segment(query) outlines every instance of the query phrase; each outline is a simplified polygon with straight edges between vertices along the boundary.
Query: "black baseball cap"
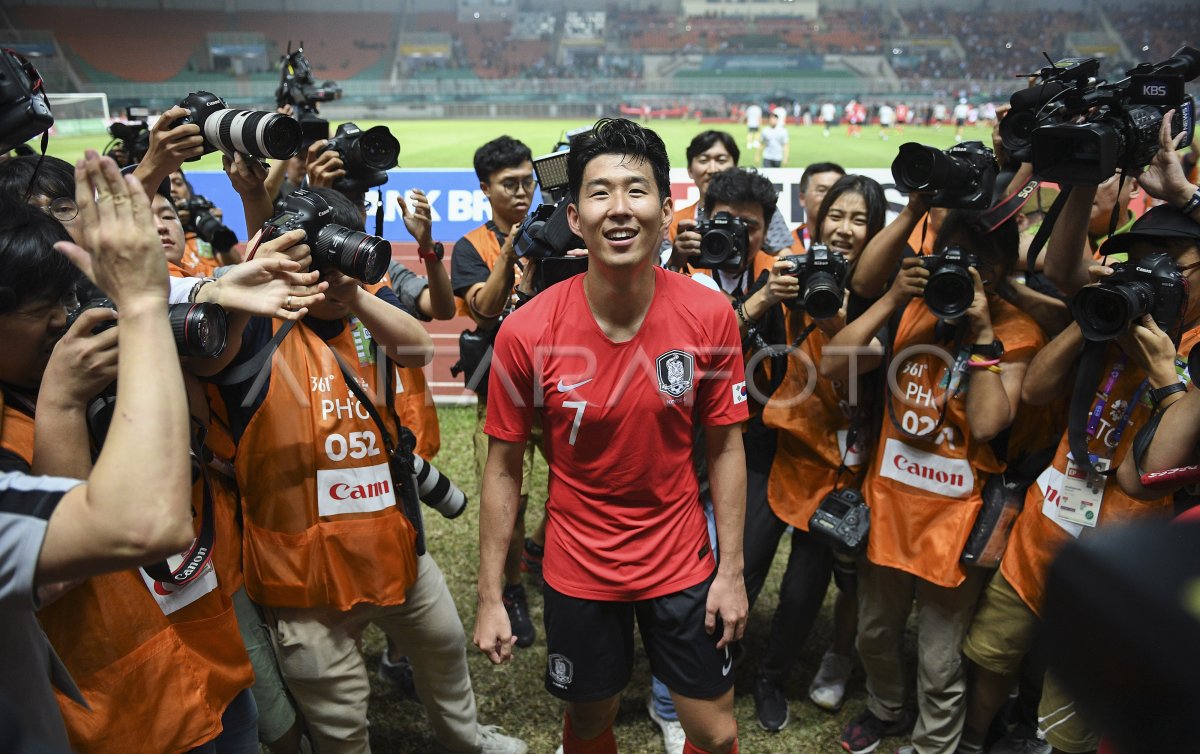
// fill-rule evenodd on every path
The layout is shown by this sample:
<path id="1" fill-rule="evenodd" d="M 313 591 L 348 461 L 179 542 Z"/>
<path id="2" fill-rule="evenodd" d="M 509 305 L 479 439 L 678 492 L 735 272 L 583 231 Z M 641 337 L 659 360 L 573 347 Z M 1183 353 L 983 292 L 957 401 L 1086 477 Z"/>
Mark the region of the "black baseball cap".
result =
<path id="1" fill-rule="evenodd" d="M 1179 210 L 1162 204 L 1149 210 L 1131 226 L 1127 232 L 1117 234 L 1109 238 L 1100 248 L 1100 254 L 1109 255 L 1127 252 L 1134 243 L 1141 241 L 1152 242 L 1158 240 L 1189 239 L 1200 245 L 1200 225 Z"/>
<path id="2" fill-rule="evenodd" d="M 162 180 L 156 190 L 156 192 L 165 198 L 173 202 L 173 198 L 170 189 L 170 179 L 169 177 Z M 124 175 L 132 174 L 134 170 L 138 167 L 138 163 L 133 163 L 121 169 L 121 173 Z"/>

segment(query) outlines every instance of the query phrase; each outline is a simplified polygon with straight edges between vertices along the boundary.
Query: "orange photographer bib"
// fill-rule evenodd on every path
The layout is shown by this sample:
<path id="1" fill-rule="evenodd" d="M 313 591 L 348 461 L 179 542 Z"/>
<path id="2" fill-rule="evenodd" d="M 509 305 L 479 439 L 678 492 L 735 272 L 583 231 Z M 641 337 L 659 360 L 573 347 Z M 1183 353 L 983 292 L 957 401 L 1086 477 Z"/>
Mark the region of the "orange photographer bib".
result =
<path id="1" fill-rule="evenodd" d="M 271 375 L 263 403 L 248 423 L 238 445 L 235 467 L 243 501 L 245 582 L 249 594 L 256 602 L 273 607 L 326 607 L 344 611 L 359 603 L 401 605 L 416 575 L 415 531 L 398 506 L 384 443 L 376 424 L 348 387 L 332 349 L 358 374 L 369 395 L 377 390 L 376 367 L 369 339 L 349 320 L 340 334 L 326 343 L 302 322 L 284 338 L 272 359 Z"/>
<path id="2" fill-rule="evenodd" d="M 437 412 L 422 369 L 399 367 L 393 364 L 394 373 L 393 382 L 396 393 L 394 403 L 397 414 L 404 426 L 412 430 L 416 438 L 415 454 L 427 460 L 432 460 L 440 449 L 440 427 Z"/>
<path id="3" fill-rule="evenodd" d="M 1137 500 L 1125 494 L 1115 479 L 1110 477 L 1104 484 L 1095 527 L 1077 523 L 1066 509 L 1060 505 L 1068 474 L 1077 475 L 1076 467 L 1069 458 L 1068 434 L 1063 431 L 1054 459 L 1028 490 L 1024 507 L 1015 524 L 1000 567 L 1005 577 L 1032 610 L 1040 614 L 1043 604 L 1046 575 L 1050 564 L 1062 546 L 1074 538 L 1090 536 L 1090 530 L 1147 518 L 1169 518 L 1173 512 L 1173 495 L 1167 495 L 1151 500 Z M 1113 469 L 1118 468 L 1131 447 L 1138 430 L 1150 419 L 1152 413 L 1143 371 L 1127 363 L 1109 391 L 1096 422 L 1096 432 L 1089 440 L 1089 452 L 1109 461 Z M 1177 361 L 1177 368 L 1186 376 L 1186 357 L 1200 338 L 1200 327 L 1184 333 L 1179 350 L 1183 362 Z M 1120 357 L 1117 348 L 1110 347 L 1092 405 L 1096 409 L 1106 377 L 1112 373 Z"/>
<path id="4" fill-rule="evenodd" d="M 489 269 L 493 269 L 501 253 L 502 245 L 489 225 L 485 224 L 465 234 L 464 238 L 470 242 Z M 470 312 L 464 299 L 456 296 L 456 316 L 470 317 Z M 520 268 L 514 265 L 515 273 L 514 286 L 520 282 Z M 509 232 L 516 232 L 515 227 Z"/>
<path id="5" fill-rule="evenodd" d="M 894 351 L 884 400 L 893 402 L 891 416 L 885 404 L 878 443 L 864 485 L 864 495 L 873 512 L 867 555 L 873 563 L 902 570 L 943 587 L 955 587 L 966 578 L 959 558 L 982 504 L 981 491 L 987 476 L 1005 468 L 988 443 L 972 439 L 965 407 L 973 370 L 959 368 L 967 356 L 966 350 L 952 355 L 953 346 L 933 347 L 936 319 L 921 300 L 915 300 L 905 309 L 896 333 Z M 993 299 L 991 306 L 993 329 L 1006 348 L 1005 361 L 1028 357 L 1045 342 L 1036 324 L 1026 315 L 1000 299 Z"/>
<path id="6" fill-rule="evenodd" d="M 235 696 L 253 683 L 253 672 L 243 645 L 230 599 L 221 588 L 211 565 L 187 586 L 177 588 L 155 582 L 138 569 L 91 577 L 39 611 L 39 622 L 90 707 L 86 709 L 56 689 L 56 694 L 73 750 L 86 754 L 115 751 L 148 754 L 186 752 L 215 738 L 221 730 L 221 715 Z M 2 445 L 32 463 L 32 419 L 6 407 Z M 239 546 L 218 519 L 214 550 Z M 193 506 L 200 511 L 202 492 L 198 482 L 193 488 Z"/>
<path id="7" fill-rule="evenodd" d="M 778 445 L 769 478 L 768 499 L 772 509 L 780 519 L 801 530 L 807 530 L 809 519 L 823 498 L 838 482 L 838 471 L 844 456 L 850 471 L 842 475 L 841 483 L 855 485 L 863 458 L 860 449 L 869 446 L 867 425 L 859 427 L 854 448 L 847 452 L 850 424 L 850 408 L 847 385 L 820 377 L 819 368 L 822 351 L 829 339 L 820 328 L 813 328 L 801 345 L 789 354 L 787 370 L 782 382 L 763 410 L 763 421 L 766 426 L 778 429 Z M 808 326 L 813 320 L 803 314 L 797 325 Z M 789 343 L 799 335 L 789 326 Z M 798 318 L 788 317 L 789 325 Z"/>

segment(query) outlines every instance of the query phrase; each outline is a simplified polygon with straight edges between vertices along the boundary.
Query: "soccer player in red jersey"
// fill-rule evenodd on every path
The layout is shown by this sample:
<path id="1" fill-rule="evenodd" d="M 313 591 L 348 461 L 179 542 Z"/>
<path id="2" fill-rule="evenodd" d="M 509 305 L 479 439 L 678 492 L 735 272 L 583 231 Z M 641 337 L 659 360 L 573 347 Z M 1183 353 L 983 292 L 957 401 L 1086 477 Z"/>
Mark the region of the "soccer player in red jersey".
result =
<path id="1" fill-rule="evenodd" d="M 493 360 L 486 432 L 491 437 L 481 499 L 479 605 L 474 640 L 495 664 L 510 660 L 514 638 L 501 599 L 503 561 L 518 505 L 521 455 L 536 413 L 541 417 L 550 472 L 544 576 L 548 692 L 568 702 L 563 735 L 565 754 L 616 753 L 612 724 L 633 664 L 633 628 L 635 616 L 654 673 L 670 687 L 692 754 L 737 752 L 730 645 L 742 636 L 747 614 L 742 548 L 745 463 L 740 424 L 747 418 L 744 369 L 735 314 L 724 296 L 656 265 L 662 229 L 672 216 L 666 150 L 658 135 L 628 120 L 601 120 L 592 135 L 572 148 L 567 169 L 573 201 L 568 210 L 570 228 L 584 239 L 590 257 L 588 272 L 548 288 L 507 318 L 498 333 Z M 720 558 L 713 557 L 692 459 L 697 435 L 702 436 L 717 525 Z"/>

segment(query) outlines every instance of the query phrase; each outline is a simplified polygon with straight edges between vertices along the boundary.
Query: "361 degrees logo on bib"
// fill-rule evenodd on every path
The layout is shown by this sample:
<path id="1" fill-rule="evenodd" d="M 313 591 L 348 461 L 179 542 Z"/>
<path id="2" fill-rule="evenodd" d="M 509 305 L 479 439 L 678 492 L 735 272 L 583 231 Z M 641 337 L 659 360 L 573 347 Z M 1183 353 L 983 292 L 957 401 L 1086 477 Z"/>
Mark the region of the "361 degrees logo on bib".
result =
<path id="1" fill-rule="evenodd" d="M 694 377 L 694 357 L 690 353 L 680 350 L 672 350 L 659 355 L 656 360 L 657 375 L 659 382 L 659 390 L 675 398 L 679 397 L 692 388 Z"/>

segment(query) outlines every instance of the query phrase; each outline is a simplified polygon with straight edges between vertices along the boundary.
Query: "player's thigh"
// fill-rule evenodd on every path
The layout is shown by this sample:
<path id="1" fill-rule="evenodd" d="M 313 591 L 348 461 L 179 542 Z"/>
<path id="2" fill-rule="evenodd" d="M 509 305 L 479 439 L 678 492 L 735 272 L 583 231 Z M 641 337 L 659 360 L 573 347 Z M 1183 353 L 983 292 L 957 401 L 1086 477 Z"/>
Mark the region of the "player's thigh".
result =
<path id="1" fill-rule="evenodd" d="M 602 701 L 619 693 L 630 681 L 634 658 L 633 622 L 635 604 L 626 602 L 606 602 L 576 598 L 560 593 L 547 584 L 544 588 L 544 618 L 547 646 L 546 690 L 553 695 L 568 702 L 590 703 Z"/>
<path id="2" fill-rule="evenodd" d="M 707 633 L 704 624 L 708 592 L 716 571 L 706 579 L 692 587 L 670 594 L 637 603 L 637 615 L 640 633 L 654 674 L 674 693 L 697 699 L 717 698 L 733 687 L 732 656 L 729 646 L 718 649 L 717 645 L 723 631 L 720 619 L 713 633 Z"/>

